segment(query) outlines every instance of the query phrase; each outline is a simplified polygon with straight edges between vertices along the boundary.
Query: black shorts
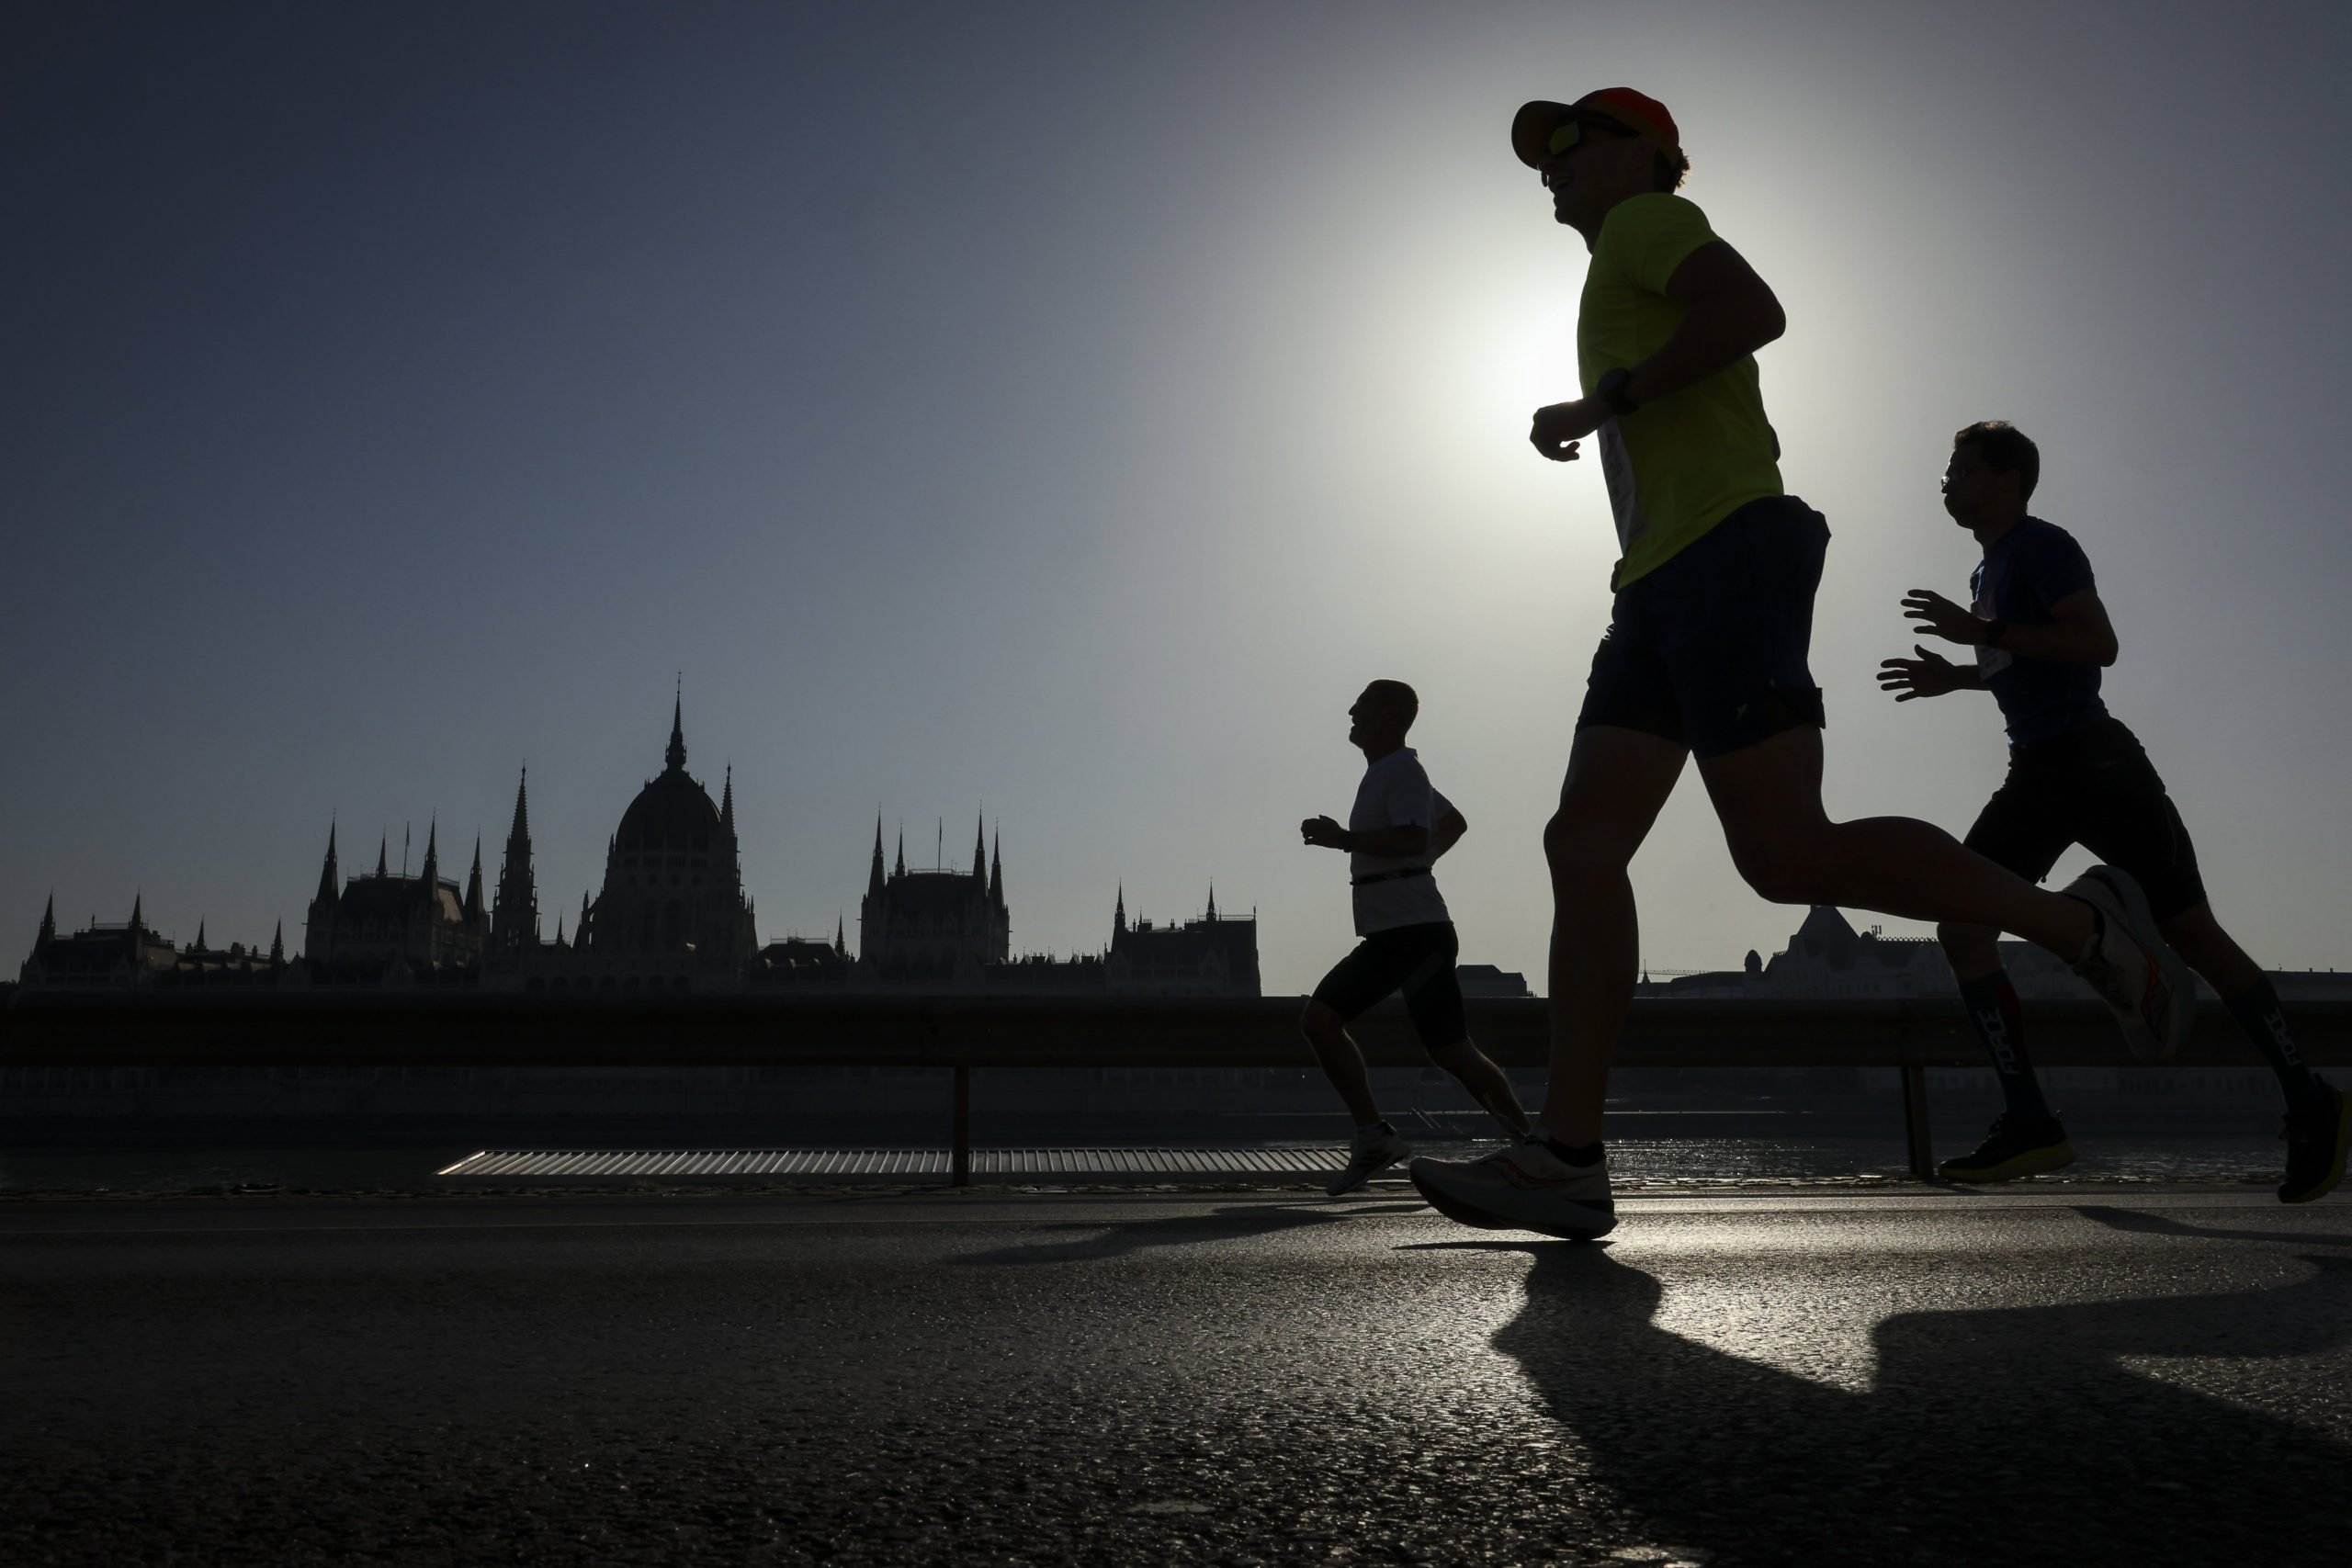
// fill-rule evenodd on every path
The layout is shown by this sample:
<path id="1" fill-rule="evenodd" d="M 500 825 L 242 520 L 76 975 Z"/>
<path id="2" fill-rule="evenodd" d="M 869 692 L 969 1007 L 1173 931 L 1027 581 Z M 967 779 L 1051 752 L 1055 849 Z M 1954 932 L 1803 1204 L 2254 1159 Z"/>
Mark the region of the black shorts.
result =
<path id="1" fill-rule="evenodd" d="M 1464 1004 L 1456 970 L 1458 938 L 1453 922 L 1442 921 L 1387 929 L 1369 934 L 1320 981 L 1312 997 L 1348 1021 L 1356 1018 L 1392 993 L 1401 991 L 1409 1016 L 1424 1046 L 1433 1052 L 1467 1039 Z"/>
<path id="2" fill-rule="evenodd" d="M 1830 536 L 1823 516 L 1793 497 L 1763 498 L 1739 507 L 1663 565 L 1621 590 L 1614 598 L 1611 624 L 1595 655 L 1577 728 L 1600 724 L 1656 734 L 1704 759 L 1754 745 L 1787 728 L 1825 724 L 1821 693 L 1811 678 L 1807 660 L 1814 604 Z"/>
<path id="3" fill-rule="evenodd" d="M 2075 731 L 2011 748 L 2010 768 L 2003 784 L 1988 802 L 1964 840 L 1967 847 L 2031 882 L 2040 883 L 2067 847 L 2079 843 L 2098 858 L 2129 873 L 2144 889 L 2153 917 L 2162 923 L 2206 900 L 2192 842 L 2175 806 L 2136 738 L 2121 722 L 2111 717 Z"/>

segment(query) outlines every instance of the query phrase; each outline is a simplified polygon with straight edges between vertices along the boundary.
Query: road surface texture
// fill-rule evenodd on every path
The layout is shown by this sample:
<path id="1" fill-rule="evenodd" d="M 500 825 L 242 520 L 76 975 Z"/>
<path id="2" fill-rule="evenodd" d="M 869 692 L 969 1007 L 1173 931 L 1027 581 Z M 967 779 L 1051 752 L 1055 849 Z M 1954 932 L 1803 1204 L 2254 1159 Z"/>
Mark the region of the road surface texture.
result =
<path id="1" fill-rule="evenodd" d="M 1333 1204 L 1299 1193 L 476 1198 L 27 1202 L 0 1206 L 0 1560 L 11 1563 L 1278 1563 L 2330 1564 L 2352 1562 L 2352 1204 L 2282 1209 L 2263 1191 L 2115 1190 L 1639 1199 L 1604 1246 L 1462 1231 L 1395 1191 Z"/>

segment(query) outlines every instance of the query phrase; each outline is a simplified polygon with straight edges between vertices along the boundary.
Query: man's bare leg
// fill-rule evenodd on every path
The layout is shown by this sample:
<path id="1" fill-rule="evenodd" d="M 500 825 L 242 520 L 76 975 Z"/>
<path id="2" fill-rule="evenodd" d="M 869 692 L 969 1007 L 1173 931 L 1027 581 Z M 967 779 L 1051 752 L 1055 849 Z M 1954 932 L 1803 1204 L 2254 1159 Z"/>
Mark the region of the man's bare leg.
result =
<path id="1" fill-rule="evenodd" d="M 1699 764 L 1736 863 L 1752 888 L 1772 902 L 1855 907 L 1905 918 L 1990 927 L 2030 940 L 2072 964 L 2080 956 L 2098 928 L 2093 909 L 2076 899 L 2041 889 L 1968 850 L 1944 830 L 1914 819 L 1888 817 L 1833 823 L 1821 805 L 1822 740 L 1818 729 L 1802 726 Z"/>
<path id="2" fill-rule="evenodd" d="M 1383 1120 L 1369 1087 L 1365 1064 L 1360 1049 L 1347 1032 L 1346 1023 L 1333 1008 L 1318 1000 L 1310 1000 L 1301 1019 L 1301 1027 L 1328 1078 L 1338 1091 L 1358 1127 L 1368 1127 Z"/>
<path id="3" fill-rule="evenodd" d="M 1555 898 L 1555 921 L 1550 950 L 1551 1053 L 1549 1079 L 1539 1127 L 1549 1139 L 1574 1147 L 1598 1141 L 1610 1066 L 1635 984 L 1638 965 L 1638 919 L 1627 868 L 1669 795 L 1688 757 L 1684 747 L 1642 731 L 1591 725 L 1577 731 L 1559 809 L 1545 829 L 1544 840 Z"/>
<path id="4" fill-rule="evenodd" d="M 1431 1061 L 1453 1076 L 1504 1130 L 1507 1136 L 1515 1141 L 1525 1136 L 1532 1124 L 1504 1072 L 1466 1037 L 1449 1046 L 1429 1051 Z"/>

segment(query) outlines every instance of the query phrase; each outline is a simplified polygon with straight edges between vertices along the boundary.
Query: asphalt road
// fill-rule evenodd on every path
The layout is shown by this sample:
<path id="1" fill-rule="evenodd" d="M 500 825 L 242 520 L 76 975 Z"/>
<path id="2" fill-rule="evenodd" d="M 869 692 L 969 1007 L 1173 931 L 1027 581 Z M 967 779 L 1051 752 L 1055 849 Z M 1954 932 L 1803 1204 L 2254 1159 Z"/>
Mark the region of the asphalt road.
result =
<path id="1" fill-rule="evenodd" d="M 1394 1194 L 1330 1205 L 1295 1195 L 890 1197 L 21 1203 L 0 1208 L 0 1562 L 29 1563 L 1498 1562 L 2330 1564 L 2352 1562 L 2352 1203 L 2284 1210 L 2258 1192 L 2128 1193 L 1642 1199 L 1609 1245 L 1465 1233 Z"/>

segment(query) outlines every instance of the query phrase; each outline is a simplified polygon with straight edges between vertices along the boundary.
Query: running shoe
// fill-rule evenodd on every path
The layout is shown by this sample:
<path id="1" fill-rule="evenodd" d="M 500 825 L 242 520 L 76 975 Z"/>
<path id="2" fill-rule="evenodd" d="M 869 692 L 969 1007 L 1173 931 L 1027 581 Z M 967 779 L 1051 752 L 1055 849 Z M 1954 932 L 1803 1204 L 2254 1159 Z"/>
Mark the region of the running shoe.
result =
<path id="1" fill-rule="evenodd" d="M 2092 907 L 2099 925 L 2092 943 L 2070 967 L 2090 986 L 2115 1013 L 2130 1050 L 2142 1062 L 2158 1062 L 2173 1056 L 2187 1042 L 2196 1021 L 2195 986 L 2186 965 L 2162 940 L 2137 880 L 2118 867 L 2095 865 L 2064 890 L 2064 895 Z"/>
<path id="2" fill-rule="evenodd" d="M 2059 1119 L 2053 1115 L 2031 1120 L 2005 1112 L 1993 1122 L 1984 1141 L 1971 1155 L 1940 1162 L 1937 1174 L 1946 1180 L 1973 1183 L 1996 1183 L 2072 1166 L 2076 1158 Z"/>
<path id="3" fill-rule="evenodd" d="M 2289 1145 L 2285 1178 L 2278 1190 L 2279 1201 L 2290 1203 L 2313 1201 L 2335 1189 L 2344 1176 L 2348 1150 L 2352 1150 L 2352 1094 L 2329 1087 L 2304 1105 L 2290 1111 L 2281 1135 Z"/>
<path id="4" fill-rule="evenodd" d="M 1539 1134 L 1474 1161 L 1457 1162 L 1423 1157 L 1413 1161 L 1408 1170 L 1417 1189 L 1435 1210 L 1460 1224 L 1484 1229 L 1518 1229 L 1573 1239 L 1590 1239 L 1610 1232 L 1616 1223 L 1605 1157 L 1590 1166 L 1573 1168 L 1559 1158 Z"/>
<path id="5" fill-rule="evenodd" d="M 1413 1154 L 1412 1145 L 1385 1120 L 1371 1126 L 1356 1129 L 1352 1138 L 1350 1162 L 1327 1185 L 1328 1195 L 1336 1198 L 1363 1187 L 1373 1176 Z"/>

